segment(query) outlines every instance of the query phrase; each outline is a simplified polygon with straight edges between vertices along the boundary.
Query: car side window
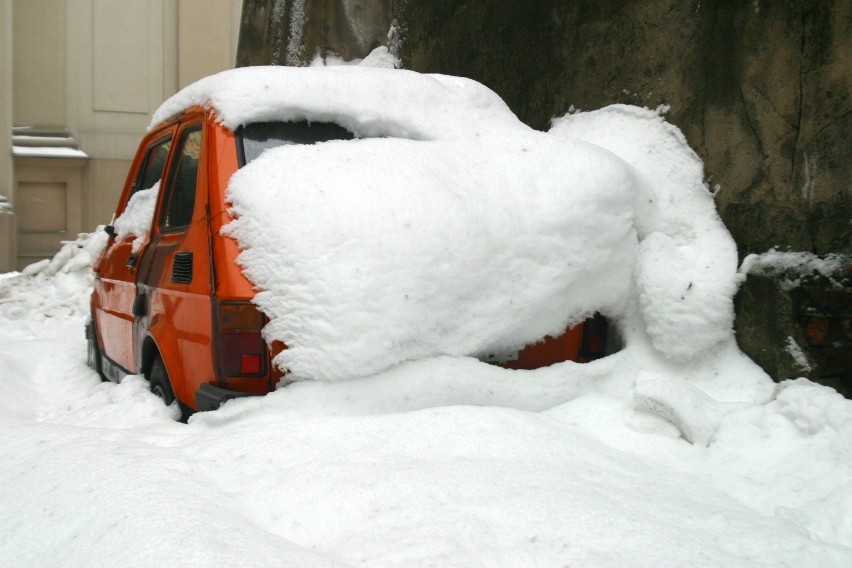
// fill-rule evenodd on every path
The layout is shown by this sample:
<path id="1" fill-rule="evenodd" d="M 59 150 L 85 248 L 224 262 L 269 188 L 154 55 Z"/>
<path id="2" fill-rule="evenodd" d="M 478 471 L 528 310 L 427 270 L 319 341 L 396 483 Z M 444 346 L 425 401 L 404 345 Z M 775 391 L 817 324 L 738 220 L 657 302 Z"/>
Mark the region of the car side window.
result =
<path id="1" fill-rule="evenodd" d="M 146 155 L 143 167 L 141 168 L 133 187 L 132 193 L 152 187 L 161 180 L 171 146 L 172 140 L 170 136 L 166 139 L 159 141 L 149 149 Z"/>
<path id="2" fill-rule="evenodd" d="M 201 148 L 202 132 L 202 124 L 196 124 L 182 130 L 178 144 L 178 152 L 169 171 L 164 203 L 160 219 L 160 228 L 165 231 L 176 231 L 188 226 L 191 220 L 195 199 L 197 175 Z"/>

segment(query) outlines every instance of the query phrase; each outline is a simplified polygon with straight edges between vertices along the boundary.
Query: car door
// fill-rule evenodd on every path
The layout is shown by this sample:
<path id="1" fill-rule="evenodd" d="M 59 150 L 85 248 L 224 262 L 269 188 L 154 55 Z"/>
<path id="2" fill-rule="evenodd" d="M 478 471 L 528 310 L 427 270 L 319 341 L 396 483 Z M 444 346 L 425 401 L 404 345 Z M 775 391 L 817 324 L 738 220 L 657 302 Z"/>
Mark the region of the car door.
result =
<path id="1" fill-rule="evenodd" d="M 187 115 L 176 137 L 175 149 L 163 181 L 163 191 L 155 217 L 148 247 L 139 267 L 139 316 L 136 322 L 136 356 L 143 355 L 143 343 L 149 338 L 153 339 L 166 367 L 174 393 L 181 402 L 192 405 L 198 384 L 214 378 L 211 355 L 211 288 L 210 249 L 207 198 L 207 156 L 203 115 Z"/>
<path id="2" fill-rule="evenodd" d="M 159 134 L 140 150 L 141 154 L 134 162 L 135 168 L 129 177 L 130 186 L 126 187 L 112 223 L 107 229 L 111 234 L 107 247 L 95 271 L 95 321 L 101 340 L 105 361 L 104 370 L 112 379 L 119 379 L 121 374 L 138 372 L 133 351 L 132 331 L 134 318 L 133 307 L 137 292 L 136 278 L 138 261 L 144 253 L 149 238 L 150 226 L 159 186 L 171 150 L 173 129 Z M 153 198 L 141 199 L 147 191 Z M 128 231 L 115 231 L 117 227 L 126 227 Z M 150 212 L 146 228 L 144 218 Z"/>

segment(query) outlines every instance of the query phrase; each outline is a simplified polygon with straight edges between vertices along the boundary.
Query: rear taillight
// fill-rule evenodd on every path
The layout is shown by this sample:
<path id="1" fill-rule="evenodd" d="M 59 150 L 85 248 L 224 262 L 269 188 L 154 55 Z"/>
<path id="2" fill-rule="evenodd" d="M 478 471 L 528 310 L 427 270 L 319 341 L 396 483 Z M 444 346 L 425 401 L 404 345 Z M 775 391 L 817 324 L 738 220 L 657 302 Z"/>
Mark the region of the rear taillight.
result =
<path id="1" fill-rule="evenodd" d="M 262 376 L 266 374 L 267 348 L 261 335 L 261 331 L 265 322 L 265 317 L 253 304 L 246 302 L 228 302 L 219 304 L 218 313 L 219 336 L 220 342 L 220 357 L 222 374 L 227 377 Z"/>
<path id="2" fill-rule="evenodd" d="M 586 360 L 593 360 L 601 358 L 606 355 L 608 324 L 607 320 L 599 314 L 595 314 L 595 316 L 585 321 L 583 325 L 583 339 L 580 351 L 580 356 Z"/>

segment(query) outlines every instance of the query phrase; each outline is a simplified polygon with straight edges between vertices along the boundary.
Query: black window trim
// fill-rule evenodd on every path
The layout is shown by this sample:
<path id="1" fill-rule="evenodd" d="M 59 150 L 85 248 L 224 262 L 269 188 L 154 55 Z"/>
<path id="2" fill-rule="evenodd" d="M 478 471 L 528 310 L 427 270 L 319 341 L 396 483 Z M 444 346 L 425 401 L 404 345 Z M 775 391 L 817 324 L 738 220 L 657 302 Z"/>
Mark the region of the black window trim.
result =
<path id="1" fill-rule="evenodd" d="M 304 123 L 310 126 L 313 124 L 332 125 L 340 128 L 350 133 L 352 136 L 351 140 L 355 140 L 359 138 L 348 128 L 338 122 L 330 121 L 313 121 L 305 119 L 299 120 L 275 120 L 259 121 L 241 125 L 234 131 L 237 142 L 237 148 L 238 168 L 242 168 L 247 164 L 246 160 L 244 140 L 244 128 L 250 124 L 269 123 Z"/>

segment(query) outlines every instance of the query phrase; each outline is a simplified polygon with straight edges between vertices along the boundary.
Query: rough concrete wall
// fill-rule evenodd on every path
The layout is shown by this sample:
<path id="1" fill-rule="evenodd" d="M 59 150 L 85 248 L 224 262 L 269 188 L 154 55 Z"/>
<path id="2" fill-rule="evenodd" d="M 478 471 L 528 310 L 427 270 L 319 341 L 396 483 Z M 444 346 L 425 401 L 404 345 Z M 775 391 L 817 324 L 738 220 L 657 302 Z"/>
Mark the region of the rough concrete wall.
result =
<path id="1" fill-rule="evenodd" d="M 524 122 L 544 130 L 552 119 L 574 108 L 588 110 L 619 102 L 652 107 L 669 104 L 668 120 L 678 126 L 705 162 L 708 184 L 718 188 L 716 205 L 738 245 L 741 256 L 774 248 L 825 254 L 831 252 L 852 253 L 852 143 L 852 99 L 852 2 L 845 0 L 579 0 L 568 2 L 545 0 L 469 1 L 447 0 L 394 0 L 389 12 L 384 6 L 360 17 L 372 20 L 374 29 L 387 29 L 394 20 L 399 40 L 398 53 L 407 69 L 467 76 L 484 83 L 500 94 Z M 808 298 L 829 294 L 831 301 L 803 301 L 779 284 L 779 277 L 749 277 L 738 299 L 737 333 L 741 347 L 777 379 L 795 376 L 829 377 L 849 393 L 852 382 L 852 319 L 842 310 L 829 307 L 852 304 L 849 283 L 839 289 L 824 280 L 811 285 Z M 301 0 L 308 3 L 306 28 L 317 29 L 317 21 L 340 31 L 303 35 L 303 61 L 322 47 L 349 54 L 351 39 L 345 39 L 348 24 L 335 19 L 344 0 Z M 814 344 L 806 330 L 814 314 L 825 320 L 820 325 L 834 330 L 831 341 Z M 809 360 L 810 370 L 795 361 L 786 345 L 790 336 L 798 341 Z M 246 0 L 246 7 L 264 2 Z"/>
<path id="2" fill-rule="evenodd" d="M 605 0 L 558 3 L 546 1 L 498 2 L 408 1 L 397 16 L 402 29 L 402 58 L 408 69 L 466 75 L 481 81 L 498 92 L 524 121 L 538 128 L 546 128 L 551 118 L 566 113 L 570 107 L 594 109 L 617 101 L 648 106 L 671 105 L 668 119 L 679 126 L 705 161 L 710 183 L 721 186 L 717 203 L 743 254 L 778 246 L 821 253 L 850 248 L 850 142 L 852 101 L 849 96 L 852 59 L 852 4 L 846 0 L 759 2 L 691 0 Z"/>
<path id="3" fill-rule="evenodd" d="M 237 56 L 237 66 L 278 64 L 285 65 L 305 65 L 318 56 L 325 58 L 330 52 L 347 61 L 365 57 L 373 49 L 386 43 L 391 19 L 392 0 L 244 0 L 239 46 Z"/>

